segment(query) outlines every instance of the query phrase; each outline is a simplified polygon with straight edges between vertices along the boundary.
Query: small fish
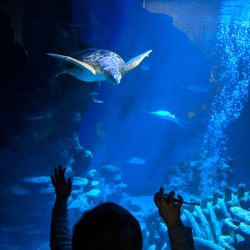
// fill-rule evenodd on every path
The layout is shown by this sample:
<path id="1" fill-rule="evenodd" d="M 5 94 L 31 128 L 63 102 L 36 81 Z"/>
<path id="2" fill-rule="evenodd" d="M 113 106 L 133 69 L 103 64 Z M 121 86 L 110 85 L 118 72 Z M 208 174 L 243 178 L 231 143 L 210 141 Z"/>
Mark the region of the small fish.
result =
<path id="1" fill-rule="evenodd" d="M 198 86 L 191 86 L 187 87 L 188 90 L 201 93 L 207 93 L 209 91 L 206 87 Z"/>
<path id="2" fill-rule="evenodd" d="M 137 157 L 131 157 L 131 159 L 126 163 L 132 164 L 143 165 L 146 161 L 147 160 Z"/>
<path id="3" fill-rule="evenodd" d="M 173 114 L 172 114 L 168 111 L 162 110 L 158 110 L 160 111 L 148 112 L 148 113 L 158 117 L 162 119 L 168 120 L 173 122 L 180 126 L 181 127 L 185 129 L 187 128 L 183 125 L 184 121 L 178 118 Z"/>
<path id="4" fill-rule="evenodd" d="M 104 102 L 102 100 L 98 100 L 94 97 L 98 95 L 98 93 L 94 92 L 90 94 L 91 97 L 93 102 L 96 103 L 101 104 Z"/>

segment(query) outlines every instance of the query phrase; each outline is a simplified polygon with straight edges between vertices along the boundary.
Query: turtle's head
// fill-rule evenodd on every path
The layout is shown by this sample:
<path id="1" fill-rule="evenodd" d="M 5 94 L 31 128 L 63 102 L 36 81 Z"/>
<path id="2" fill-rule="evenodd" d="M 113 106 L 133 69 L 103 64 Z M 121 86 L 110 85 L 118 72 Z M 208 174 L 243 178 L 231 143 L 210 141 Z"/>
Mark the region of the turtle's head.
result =
<path id="1" fill-rule="evenodd" d="M 120 83 L 122 76 L 120 72 L 118 70 L 114 69 L 110 69 L 106 74 L 107 80 L 108 80 L 115 85 L 118 85 Z"/>

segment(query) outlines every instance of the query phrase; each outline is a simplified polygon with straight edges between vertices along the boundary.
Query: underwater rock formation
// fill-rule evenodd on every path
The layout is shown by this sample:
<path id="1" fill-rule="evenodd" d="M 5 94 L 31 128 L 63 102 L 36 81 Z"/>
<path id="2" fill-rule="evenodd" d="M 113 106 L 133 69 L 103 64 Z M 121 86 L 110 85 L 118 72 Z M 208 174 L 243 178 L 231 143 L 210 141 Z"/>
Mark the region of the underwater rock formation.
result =
<path id="1" fill-rule="evenodd" d="M 43 1 L 29 2 L 19 5 L 17 0 L 16 6 L 20 9 L 20 16 L 16 16 L 11 10 L 12 3 L 5 3 L 0 11 L 1 24 L 0 31 L 1 35 L 0 58 L 2 66 L 0 70 L 1 90 L 0 107 L 1 111 L 0 132 L 1 161 L 0 167 L 3 172 L 7 163 L 12 170 L 13 177 L 7 172 L 3 174 L 6 178 L 2 181 L 7 185 L 15 179 L 19 180 L 26 176 L 43 174 L 57 164 L 71 165 L 74 169 L 87 167 L 91 156 L 79 143 L 78 133 L 83 119 L 83 113 L 92 101 L 91 93 L 95 90 L 96 84 L 83 86 L 76 80 L 67 76 L 55 78 L 56 66 L 45 54 L 50 51 L 70 53 L 74 50 L 87 47 L 80 40 L 79 31 L 70 25 L 71 15 L 71 9 L 68 1 Z"/>
<path id="2" fill-rule="evenodd" d="M 76 177 L 73 178 L 73 189 L 71 198 L 69 200 L 69 208 L 79 212 L 83 212 L 102 202 L 110 201 L 115 202 L 121 204 L 127 208 L 137 211 L 139 209 L 137 206 L 133 205 L 130 198 L 126 192 L 127 184 L 122 181 L 121 171 L 119 167 L 111 164 L 102 166 L 99 170 L 93 169 L 88 170 L 86 174 L 86 178 Z"/>
<path id="3" fill-rule="evenodd" d="M 197 250 L 212 249 L 234 249 L 243 250 L 250 242 L 250 193 L 246 188 L 246 184 L 241 184 L 236 188 L 228 186 L 222 191 L 217 192 L 210 196 L 206 197 L 200 199 L 201 206 L 193 206 L 183 205 L 182 221 L 187 225 L 192 227 Z M 83 212 L 91 208 L 104 201 L 112 201 L 120 204 L 128 209 L 137 217 L 140 222 L 144 238 L 144 249 L 153 249 L 158 250 L 165 249 L 169 249 L 169 243 L 166 241 L 167 229 L 165 225 L 161 220 L 156 209 L 146 211 L 143 207 L 133 204 L 131 198 L 127 192 L 127 185 L 123 181 L 121 171 L 118 166 L 112 164 L 108 164 L 96 169 L 92 168 L 85 172 L 84 177 L 76 175 L 72 177 L 73 183 L 72 194 L 68 200 L 69 216 L 72 224 L 77 221 Z M 21 198 L 31 202 L 39 195 L 39 200 L 45 201 L 43 206 L 39 208 L 43 210 L 43 214 L 49 216 L 54 198 L 54 189 L 48 176 L 37 176 L 24 178 L 18 185 L 13 187 L 11 191 L 17 199 Z M 1 232 L 7 237 L 11 237 L 12 233 L 31 232 L 35 230 L 35 225 L 30 223 L 26 228 L 1 228 Z M 31 216 L 31 221 L 37 221 L 39 217 L 39 213 L 33 213 Z M 48 245 L 41 241 L 42 249 L 47 249 Z M 197 200 L 196 196 L 185 197 L 190 199 Z M 38 237 L 42 232 L 37 232 Z M 47 204 L 50 204 L 49 208 Z M 11 209 L 10 203 L 9 208 Z"/>
<path id="4" fill-rule="evenodd" d="M 217 191 L 223 189 L 227 186 L 232 185 L 233 163 L 231 157 L 224 158 L 220 158 L 217 156 L 207 156 L 207 151 L 201 150 L 193 154 L 192 157 L 184 160 L 178 165 L 173 169 L 168 177 L 168 182 L 167 188 L 173 190 L 177 189 L 189 194 L 206 196 L 211 195 Z"/>
<path id="5" fill-rule="evenodd" d="M 6 217 L 1 220 L 0 234 L 6 239 L 19 239 L 24 234 L 29 235 L 36 231 L 33 240 L 36 245 L 39 240 L 46 250 L 48 245 L 44 244 L 44 239 L 48 239 L 49 224 L 44 225 L 43 218 L 50 218 L 51 211 L 55 197 L 55 192 L 50 177 L 41 175 L 42 176 L 37 176 L 27 177 L 20 181 L 9 190 L 8 195 L 14 199 L 15 203 L 8 199 L 5 208 L 9 212 L 5 214 Z M 97 169 L 92 168 L 85 172 L 85 177 L 71 174 L 71 168 L 68 167 L 67 175 L 68 174 L 72 175 L 72 192 L 68 202 L 70 220 L 72 224 L 87 210 L 104 201 L 112 201 L 121 204 L 132 211 L 138 211 L 140 207 L 133 205 L 130 198 L 126 192 L 127 184 L 122 181 L 121 171 L 119 167 L 109 164 Z M 28 214 L 29 218 L 23 217 L 15 217 L 16 211 L 16 205 L 19 201 L 23 201 L 27 210 L 33 209 L 31 213 Z M 11 243 L 5 247 L 8 249 L 12 249 L 13 242 L 4 239 L 0 244 L 0 248 L 3 249 L 3 244 Z M 39 209 L 36 209 L 33 204 L 37 202 L 37 197 L 39 197 Z M 37 230 L 37 225 L 41 225 L 41 229 Z M 43 232 L 46 232 L 46 237 L 43 236 Z M 37 249 L 37 247 L 33 247 L 32 249 Z M 14 232 L 16 236 L 12 236 Z M 17 225 L 22 224 L 22 226 Z"/>
<path id="6" fill-rule="evenodd" d="M 60 163 L 66 166 L 70 166 L 75 172 L 81 172 L 87 167 L 92 156 L 90 152 L 83 148 L 79 141 L 78 134 L 83 118 L 83 113 L 93 101 L 90 93 L 95 92 L 96 84 L 84 85 L 69 76 L 55 77 L 56 65 L 45 54 L 51 51 L 65 53 L 70 52 L 88 47 L 80 41 L 79 31 L 71 25 L 71 10 L 70 1 L 16 1 L 4 1 L 0 8 L 0 79 L 1 83 L 0 90 L 0 108 L 1 112 L 0 129 L 0 154 L 1 184 L 0 189 L 1 193 L 0 202 L 1 227 L 10 226 L 20 227 L 29 223 L 28 214 L 23 212 L 24 216 L 20 217 L 15 208 L 19 206 L 19 212 L 32 211 L 36 216 L 31 216 L 37 225 L 43 225 L 39 213 L 41 206 L 36 207 L 30 189 L 20 186 L 19 182 L 26 177 L 48 175 L 53 167 Z M 34 249 L 34 246 L 25 246 L 30 249 Z"/>
<path id="7" fill-rule="evenodd" d="M 207 198 L 201 200 L 201 206 L 184 206 L 182 217 L 183 224 L 192 226 L 195 244 L 197 250 L 212 249 L 220 250 L 227 249 L 243 249 L 247 249 L 246 247 L 250 242 L 250 222 L 249 218 L 250 198 L 249 191 L 245 190 L 245 184 L 241 184 L 236 188 L 231 188 L 229 187 L 222 192 L 218 192 Z M 163 249 L 169 249 L 166 244 L 166 227 L 163 222 L 157 221 L 159 218 L 158 212 L 154 208 L 154 210 L 144 213 L 140 220 L 142 226 L 145 239 L 144 241 L 145 247 L 144 249 L 154 249 L 158 250 Z"/>
<path id="8" fill-rule="evenodd" d="M 74 79 L 67 77 L 55 77 L 52 68 L 56 66 L 44 54 L 49 51 L 63 51 L 69 53 L 77 49 L 86 47 L 80 40 L 78 30 L 70 26 L 71 12 L 67 1 L 37 1 L 33 3 L 27 3 L 23 5 L 21 15 L 22 25 L 17 27 L 15 23 L 17 17 L 12 13 L 8 4 L 3 5 L 6 13 L 1 11 L 2 26 L 1 30 L 1 65 L 4 65 L 0 73 L 1 87 L 1 110 L 3 118 L 0 123 L 1 139 L 1 148 L 10 152 L 5 156 L 14 154 L 16 158 L 20 157 L 24 163 L 22 167 L 23 173 L 37 174 L 39 170 L 58 163 L 66 164 L 73 158 L 74 164 L 82 167 L 87 166 L 88 160 L 82 159 L 87 155 L 78 143 L 77 133 L 83 120 L 82 113 L 92 101 L 90 94 L 96 88 L 95 84 L 84 86 Z M 39 157 L 28 158 L 32 155 L 44 154 L 44 161 Z M 61 143 L 64 153 L 56 152 Z M 16 168 L 10 157 L 9 164 L 12 168 Z M 38 165 L 35 172 L 31 164 Z M 56 159 L 50 161 L 45 159 L 51 157 Z M 14 36 L 17 32 L 19 35 L 18 39 Z M 12 28 L 11 23 L 15 24 Z"/>
<path id="9" fill-rule="evenodd" d="M 208 199 L 203 199 L 201 208 L 196 206 L 191 212 L 186 212 L 189 210 L 184 208 L 184 214 L 183 221 L 189 222 L 193 228 L 195 239 L 201 247 L 209 247 L 212 249 L 244 249 L 243 244 L 248 243 L 250 239 L 249 224 L 250 223 L 249 218 L 250 197 L 248 191 L 244 190 L 242 195 L 242 184 L 237 188 L 227 188 L 224 192 L 220 192 Z"/>

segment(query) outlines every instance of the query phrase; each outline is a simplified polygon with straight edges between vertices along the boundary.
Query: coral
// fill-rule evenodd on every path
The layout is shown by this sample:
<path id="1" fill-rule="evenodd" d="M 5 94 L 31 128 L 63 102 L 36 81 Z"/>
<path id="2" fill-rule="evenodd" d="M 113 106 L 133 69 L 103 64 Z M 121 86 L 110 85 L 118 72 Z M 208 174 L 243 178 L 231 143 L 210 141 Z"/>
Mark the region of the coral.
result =
<path id="1" fill-rule="evenodd" d="M 231 213 L 237 217 L 241 220 L 249 224 L 250 224 L 250 213 L 249 211 L 244 209 L 240 207 L 231 207 L 230 209 Z"/>
<path id="2" fill-rule="evenodd" d="M 69 208 L 77 211 L 82 212 L 96 205 L 101 202 L 107 201 L 111 201 L 119 203 L 127 207 L 131 206 L 134 210 L 136 208 L 132 206 L 129 196 L 126 193 L 127 184 L 122 181 L 121 173 L 120 168 L 112 164 L 108 164 L 103 166 L 98 169 L 92 169 L 88 170 L 85 174 L 86 178 L 75 176 L 72 183 L 73 185 L 72 195 L 69 201 Z"/>
<path id="3" fill-rule="evenodd" d="M 216 250 L 224 250 L 224 248 L 208 240 L 202 238 L 196 237 L 194 237 L 194 240 L 198 249 L 204 249 L 204 248 Z"/>
<path id="4" fill-rule="evenodd" d="M 246 199 L 239 201 L 239 193 L 243 198 L 249 193 L 242 189 L 243 184 L 240 184 L 238 189 L 231 189 L 231 197 L 227 195 L 228 189 L 221 193 L 222 198 L 218 197 L 214 199 L 214 197 L 210 197 L 209 200 L 205 199 L 202 207 L 195 207 L 194 211 L 190 212 L 188 208 L 184 209 L 185 217 L 182 218 L 186 223 L 192 226 L 195 239 L 201 244 L 209 246 L 213 249 L 240 249 L 238 244 L 250 240 L 250 212 L 244 208 L 250 199 L 249 194 Z M 238 207 L 234 205 L 238 203 Z"/>
<path id="5" fill-rule="evenodd" d="M 250 226 L 249 215 L 249 211 L 242 208 L 242 207 L 247 205 L 249 210 L 249 203 L 250 197 L 244 200 L 239 201 L 238 195 L 245 196 L 242 192 L 242 183 L 236 191 L 231 190 L 231 198 L 227 194 L 228 189 L 222 194 L 222 198 L 218 197 L 214 200 L 210 199 L 212 201 L 206 201 L 206 206 L 196 207 L 193 212 L 188 212 L 188 209 L 183 209 L 186 216 L 186 223 L 190 224 L 191 219 L 193 221 L 191 225 L 193 228 L 194 236 L 200 238 L 207 241 L 211 241 L 224 249 L 238 249 L 237 244 L 242 242 L 247 239 L 249 240 L 249 230 Z M 198 228 L 192 226 L 196 224 L 202 225 Z M 203 231 L 203 235 L 206 235 L 206 237 L 201 237 L 201 230 Z M 239 206 L 234 206 L 236 204 Z"/>
<path id="6" fill-rule="evenodd" d="M 201 206 L 185 206 L 182 215 L 182 221 L 187 225 L 192 226 L 196 249 L 213 249 L 217 250 L 228 249 L 244 249 L 243 244 L 250 244 L 250 216 L 249 207 L 250 197 L 245 185 L 241 184 L 236 188 L 227 186 L 224 191 L 218 192 L 201 200 Z M 166 241 L 167 229 L 164 223 L 162 222 L 156 209 L 146 211 L 132 203 L 131 198 L 126 192 L 127 185 L 122 180 L 121 172 L 119 167 L 111 164 L 96 169 L 92 168 L 85 172 L 85 178 L 78 176 L 73 176 L 73 187 L 72 194 L 68 202 L 70 221 L 76 221 L 83 212 L 95 206 L 101 202 L 108 201 L 116 202 L 129 209 L 137 217 L 140 222 L 144 238 L 144 249 L 153 249 L 158 250 L 165 249 L 169 249 L 169 245 Z M 26 178 L 11 190 L 16 197 L 36 197 L 38 194 L 51 201 L 54 195 L 54 190 L 48 176 L 39 176 Z"/>
<path id="7" fill-rule="evenodd" d="M 250 236 L 249 205 L 247 209 L 245 206 L 249 204 L 250 196 L 243 200 L 239 200 L 239 195 L 244 198 L 248 193 L 244 185 L 240 184 L 238 188 L 231 188 L 227 187 L 226 191 L 216 193 L 212 196 L 202 199 L 202 205 L 193 207 L 189 206 L 184 207 L 182 215 L 182 220 L 185 225 L 189 225 L 192 226 L 195 244 L 197 250 L 210 249 L 218 250 L 227 249 L 233 250 L 234 249 L 246 249 L 244 244 L 249 245 L 250 240 Z M 166 226 L 160 222 L 156 222 L 160 219 L 158 213 L 155 209 L 144 214 L 139 219 L 142 225 L 144 232 L 145 242 L 144 240 L 145 248 L 143 249 L 161 249 L 166 240 Z M 237 202 L 238 206 L 234 206 Z M 230 188 L 230 195 L 228 194 Z"/>

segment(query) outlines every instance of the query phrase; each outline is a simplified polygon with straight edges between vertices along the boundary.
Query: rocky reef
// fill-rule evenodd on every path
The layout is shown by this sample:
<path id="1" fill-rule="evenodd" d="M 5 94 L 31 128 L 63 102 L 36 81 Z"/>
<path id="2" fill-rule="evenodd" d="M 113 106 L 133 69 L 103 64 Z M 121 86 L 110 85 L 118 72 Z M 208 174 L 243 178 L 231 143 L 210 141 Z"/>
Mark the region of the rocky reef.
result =
<path id="1" fill-rule="evenodd" d="M 71 167 L 76 171 L 82 171 L 87 168 L 92 155 L 79 144 L 78 132 L 84 118 L 83 113 L 93 101 L 91 94 L 96 88 L 96 84 L 83 84 L 69 76 L 54 77 L 59 69 L 58 63 L 45 55 L 49 52 L 60 53 L 69 53 L 89 46 L 81 42 L 79 30 L 71 25 L 71 1 L 13 1 L 2 1 L 0 9 L 0 79 L 1 83 L 0 90 L 0 108 L 1 112 L 0 127 L 0 156 L 1 182 L 0 189 L 1 193 L 0 202 L 1 228 L 15 223 L 15 228 L 22 227 L 29 219 L 25 216 L 20 217 L 14 208 L 19 207 L 19 212 L 35 209 L 32 203 L 33 199 L 20 199 L 13 194 L 13 188 L 21 194 L 26 192 L 20 188 L 18 183 L 26 177 L 48 175 L 53 167 L 60 163 Z M 26 197 L 30 197 L 28 193 Z"/>
<path id="2" fill-rule="evenodd" d="M 21 169 L 26 175 L 26 169 L 32 176 L 39 169 L 47 168 L 60 162 L 66 165 L 71 158 L 75 164 L 80 163 L 81 167 L 87 166 L 88 155 L 79 144 L 77 133 L 83 119 L 83 113 L 93 100 L 90 93 L 96 89 L 96 84 L 84 85 L 69 76 L 54 77 L 60 69 L 57 62 L 52 60 L 46 56 L 46 52 L 67 53 L 88 47 L 81 42 L 78 29 L 71 26 L 71 8 L 68 1 L 39 1 L 22 4 L 22 12 L 18 18 L 12 13 L 11 8 L 13 1 L 5 3 L 0 13 L 1 21 L 1 42 L 0 46 L 1 64 L 0 78 L 1 82 L 1 120 L 0 124 L 1 138 L 0 144 L 1 148 L 1 158 L 6 159 L 0 162 L 3 170 L 2 163 L 7 163 L 13 169 Z M 15 162 L 11 156 L 15 156 Z M 15 166 L 18 161 L 19 167 Z"/>
<path id="3" fill-rule="evenodd" d="M 212 196 L 202 200 L 202 206 L 196 206 L 192 209 L 183 209 L 183 221 L 192 226 L 197 247 L 201 249 L 246 249 L 246 247 L 250 242 L 250 227 L 249 220 L 250 212 L 249 214 L 250 200 L 249 191 L 246 190 L 245 184 L 241 184 L 236 188 L 227 187 L 223 192 L 217 192 Z"/>
<path id="4" fill-rule="evenodd" d="M 245 185 L 240 183 L 238 187 L 232 187 L 228 186 L 222 191 L 218 191 L 212 195 L 199 199 L 196 195 L 184 196 L 186 200 L 196 201 L 200 202 L 201 206 L 193 206 L 185 205 L 183 209 L 182 218 L 184 224 L 192 226 L 196 249 L 217 249 L 215 250 L 224 249 L 247 249 L 250 243 L 250 194 Z M 164 249 L 169 249 L 166 241 L 167 229 L 165 225 L 161 220 L 156 209 L 147 210 L 142 206 L 137 204 L 137 197 L 130 196 L 127 192 L 127 184 L 123 182 L 122 174 L 119 167 L 111 164 L 107 164 L 97 169 L 91 168 L 86 172 L 85 177 L 73 176 L 73 191 L 68 203 L 70 220 L 72 224 L 79 219 L 82 213 L 102 202 L 111 201 L 118 203 L 130 210 L 140 221 L 144 238 L 144 249 L 153 249 L 157 250 Z M 16 197 L 34 197 L 38 194 L 41 200 L 47 200 L 43 210 L 50 214 L 50 209 L 47 204 L 53 204 L 54 195 L 54 191 L 49 177 L 45 176 L 25 178 L 18 186 L 13 187 L 12 191 Z M 34 225 L 27 225 L 27 227 L 19 230 L 34 231 Z M 14 233 L 5 229 L 4 233 L 10 235 Z M 43 249 L 48 249 L 48 244 L 42 243 L 39 244 L 44 245 Z"/>
<path id="5" fill-rule="evenodd" d="M 186 194 L 185 189 L 180 190 L 181 185 L 180 183 L 174 188 L 184 196 L 185 200 L 199 202 L 201 206 L 196 206 L 184 205 L 182 215 L 183 224 L 192 226 L 196 249 L 200 250 L 209 249 L 214 249 L 218 250 L 227 249 L 247 249 L 250 243 L 250 193 L 245 184 L 239 184 L 238 187 L 228 186 L 208 196 L 202 196 L 200 199 L 197 194 Z M 144 245 L 143 249 L 153 249 L 158 250 L 165 249 L 169 249 L 169 243 L 166 242 L 167 228 L 159 216 L 156 208 L 146 209 L 147 198 L 141 204 L 137 199 L 143 198 L 130 196 L 127 190 L 127 185 L 124 181 L 120 167 L 112 164 L 108 164 L 95 168 L 91 168 L 85 171 L 84 177 L 77 175 L 72 175 L 70 166 L 67 171 L 72 177 L 73 190 L 68 202 L 70 221 L 72 226 L 78 220 L 82 213 L 102 202 L 111 201 L 118 203 L 125 207 L 135 215 L 140 222 L 144 239 Z M 27 209 L 37 196 L 39 196 L 40 209 L 44 212 L 41 218 L 41 210 L 34 210 L 29 219 L 23 227 L 10 226 L 1 228 L 1 234 L 7 239 L 14 237 L 18 239 L 18 235 L 27 234 L 31 234 L 34 239 L 33 244 L 41 247 L 38 249 L 48 250 L 49 246 L 41 230 L 36 229 L 36 224 L 43 225 L 43 217 L 49 217 L 55 196 L 53 187 L 49 176 L 36 176 L 25 178 L 16 185 L 10 190 L 16 200 L 26 200 Z M 9 202 L 8 206 L 9 211 L 15 213 L 16 207 Z M 152 195 L 148 197 L 152 203 Z M 4 241 L 7 246 L 8 242 Z"/>
<path id="6" fill-rule="evenodd" d="M 192 194 L 196 196 L 206 196 L 211 195 L 217 191 L 223 189 L 229 185 L 230 187 L 233 183 L 233 161 L 230 157 L 226 157 L 222 158 L 218 156 L 209 154 L 207 150 L 201 149 L 201 150 L 191 153 L 191 155 L 185 159 L 184 159 L 176 166 L 172 170 L 168 177 L 167 182 L 168 183 L 167 188 L 175 190 L 177 189 L 181 191 L 179 192 Z"/>
<path id="7" fill-rule="evenodd" d="M 192 228 L 195 242 L 195 246 L 197 250 L 214 249 L 218 250 L 227 249 L 248 249 L 250 242 L 250 232 L 249 215 L 250 199 L 249 192 L 244 184 L 240 184 L 237 188 L 227 188 L 222 192 L 218 192 L 207 198 L 201 200 L 201 206 L 187 206 L 183 208 L 182 220 L 185 225 L 190 225 Z M 145 241 L 144 240 L 145 248 L 143 249 L 168 249 L 168 243 L 165 242 L 167 230 L 163 222 L 159 220 L 159 216 L 156 210 L 151 210 L 142 216 L 141 220 Z"/>
<path id="8" fill-rule="evenodd" d="M 54 202 L 55 196 L 54 188 L 51 182 L 50 176 L 43 175 L 37 176 L 27 177 L 15 184 L 9 191 L 9 196 L 13 199 L 8 199 L 4 207 L 2 208 L 5 213 L 5 218 L 1 219 L 0 236 L 1 241 L 0 246 L 1 249 L 16 249 L 20 250 L 27 249 L 49 249 L 49 244 L 47 242 L 49 238 L 50 223 L 48 222 Z M 102 202 L 111 201 L 119 203 L 132 211 L 139 211 L 140 209 L 137 205 L 133 205 L 130 197 L 126 192 L 127 184 L 122 181 L 121 171 L 119 167 L 111 164 L 107 164 L 97 169 L 92 168 L 85 171 L 85 177 L 74 175 L 70 166 L 67 172 L 72 178 L 72 193 L 68 201 L 69 214 L 71 225 L 78 220 L 82 213 Z M 20 201 L 28 212 L 32 206 L 32 212 L 25 213 L 29 216 L 21 216 L 17 213 L 16 206 Z M 27 235 L 32 235 L 32 242 L 27 241 Z M 37 196 L 40 199 L 37 201 Z"/>

